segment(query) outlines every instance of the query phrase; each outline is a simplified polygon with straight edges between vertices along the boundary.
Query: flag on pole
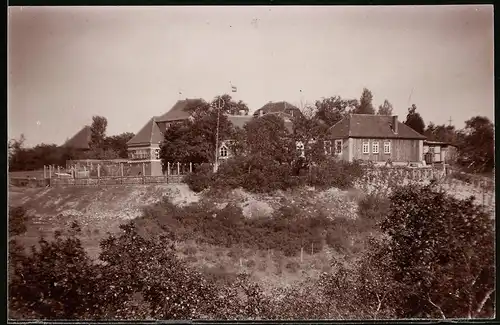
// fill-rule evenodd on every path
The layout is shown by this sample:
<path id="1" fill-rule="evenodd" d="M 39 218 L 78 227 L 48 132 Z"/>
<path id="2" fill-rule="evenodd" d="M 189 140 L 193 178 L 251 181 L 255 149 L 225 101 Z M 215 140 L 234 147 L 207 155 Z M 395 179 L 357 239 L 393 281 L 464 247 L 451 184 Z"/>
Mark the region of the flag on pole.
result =
<path id="1" fill-rule="evenodd" d="M 232 92 L 237 92 L 237 87 L 232 85 L 231 84 L 231 88 Z"/>

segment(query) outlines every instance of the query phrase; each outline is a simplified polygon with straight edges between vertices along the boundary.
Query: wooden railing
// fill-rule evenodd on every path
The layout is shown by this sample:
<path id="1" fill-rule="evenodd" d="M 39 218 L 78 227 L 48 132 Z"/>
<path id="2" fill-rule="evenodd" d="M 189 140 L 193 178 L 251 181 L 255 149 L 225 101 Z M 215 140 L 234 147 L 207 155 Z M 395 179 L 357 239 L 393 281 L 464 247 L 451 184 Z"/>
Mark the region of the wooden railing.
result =
<path id="1" fill-rule="evenodd" d="M 118 185 L 147 184 L 174 183 L 183 183 L 183 176 L 174 175 L 176 176 L 169 175 L 171 176 L 162 175 L 164 176 L 127 176 L 91 178 L 56 178 L 50 179 L 50 186 L 95 186 Z"/>

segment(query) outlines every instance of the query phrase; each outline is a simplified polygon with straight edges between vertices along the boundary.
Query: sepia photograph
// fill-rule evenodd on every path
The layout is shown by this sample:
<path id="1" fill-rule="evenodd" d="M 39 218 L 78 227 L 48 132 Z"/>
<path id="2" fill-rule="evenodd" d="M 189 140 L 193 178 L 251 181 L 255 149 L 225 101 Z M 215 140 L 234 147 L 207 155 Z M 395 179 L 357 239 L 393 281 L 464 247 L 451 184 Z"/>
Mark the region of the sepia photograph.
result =
<path id="1" fill-rule="evenodd" d="M 425 320 L 434 321 L 490 319 L 496 318 L 494 116 L 494 5 L 344 6 L 269 6 L 7 6 L 7 91 L 8 159 L 7 318 L 12 321 L 99 320 L 265 321 L 294 320 Z"/>

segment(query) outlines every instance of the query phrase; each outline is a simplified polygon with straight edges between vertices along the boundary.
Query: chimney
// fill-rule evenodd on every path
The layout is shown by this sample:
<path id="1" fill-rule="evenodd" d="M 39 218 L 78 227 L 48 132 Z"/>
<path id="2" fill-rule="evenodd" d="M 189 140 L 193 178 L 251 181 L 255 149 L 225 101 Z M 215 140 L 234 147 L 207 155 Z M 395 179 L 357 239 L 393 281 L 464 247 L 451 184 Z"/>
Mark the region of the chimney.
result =
<path id="1" fill-rule="evenodd" d="M 392 116 L 392 125 L 393 131 L 396 135 L 398 132 L 398 117 L 399 116 L 396 115 Z"/>
<path id="2" fill-rule="evenodd" d="M 263 116 L 264 115 L 264 111 L 261 109 L 259 113 L 260 116 Z"/>

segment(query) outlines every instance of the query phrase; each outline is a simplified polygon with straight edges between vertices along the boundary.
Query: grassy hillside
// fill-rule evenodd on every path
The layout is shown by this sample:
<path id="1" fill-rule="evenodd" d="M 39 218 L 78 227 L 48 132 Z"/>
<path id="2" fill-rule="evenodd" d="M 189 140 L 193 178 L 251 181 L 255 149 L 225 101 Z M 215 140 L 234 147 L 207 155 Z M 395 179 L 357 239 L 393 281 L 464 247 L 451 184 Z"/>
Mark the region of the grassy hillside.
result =
<path id="1" fill-rule="evenodd" d="M 27 226 L 28 230 L 26 234 L 20 236 L 19 240 L 27 247 L 36 244 L 40 236 L 52 236 L 55 230 L 67 230 L 70 224 L 75 220 L 81 225 L 84 236 L 83 240 L 85 247 L 93 257 L 97 257 L 99 245 L 99 240 L 105 237 L 107 232 L 113 233 L 118 230 L 118 226 L 141 215 L 143 207 L 161 200 L 165 196 L 171 197 L 177 204 L 182 204 L 197 201 L 199 197 L 193 194 L 185 185 L 162 184 L 158 185 L 119 186 L 99 187 L 61 187 L 39 188 L 20 188 L 10 187 L 9 192 L 9 206 L 22 206 L 27 209 L 29 218 Z"/>

